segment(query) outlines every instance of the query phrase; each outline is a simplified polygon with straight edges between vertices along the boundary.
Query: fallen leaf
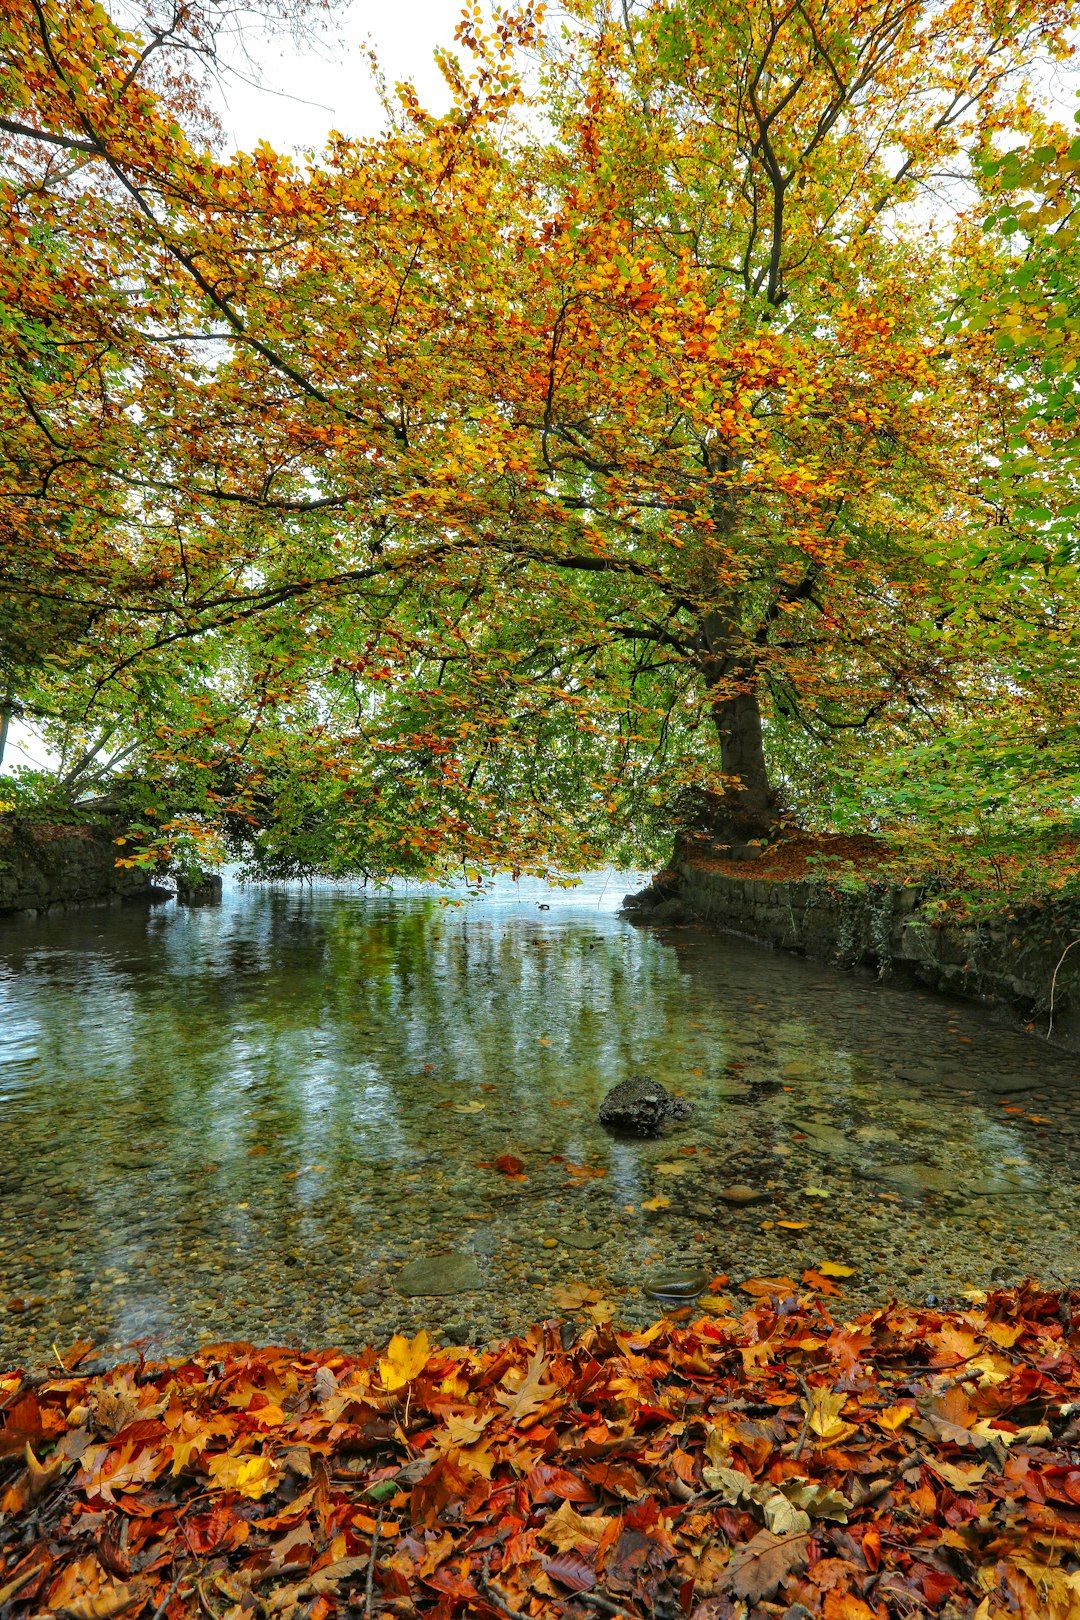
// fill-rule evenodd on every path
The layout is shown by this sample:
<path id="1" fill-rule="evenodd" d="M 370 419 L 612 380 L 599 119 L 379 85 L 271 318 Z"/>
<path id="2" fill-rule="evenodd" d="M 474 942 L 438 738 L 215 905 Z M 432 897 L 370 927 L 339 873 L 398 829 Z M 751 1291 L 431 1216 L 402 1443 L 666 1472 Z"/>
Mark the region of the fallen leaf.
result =
<path id="1" fill-rule="evenodd" d="M 389 1391 L 401 1388 L 412 1381 L 426 1366 L 431 1351 L 426 1330 L 421 1330 L 411 1341 L 396 1333 L 390 1340 L 386 1358 L 380 1359 L 379 1368 L 384 1387 Z"/>
<path id="2" fill-rule="evenodd" d="M 802 1281 L 804 1285 L 827 1296 L 841 1296 L 841 1290 L 830 1278 L 813 1269 L 807 1269 L 802 1274 Z"/>
<path id="3" fill-rule="evenodd" d="M 829 1261 L 824 1261 L 815 1268 L 821 1275 L 831 1278 L 845 1278 L 855 1274 L 855 1268 Z"/>
<path id="4" fill-rule="evenodd" d="M 651 1199 L 644 1201 L 640 1206 L 642 1210 L 654 1212 L 660 1209 L 670 1207 L 671 1201 L 668 1197 L 656 1196 Z"/>
<path id="5" fill-rule="evenodd" d="M 791 1574 L 806 1567 L 808 1532 L 780 1538 L 764 1528 L 748 1543 L 736 1549 L 720 1583 L 751 1603 L 757 1603 L 774 1595 L 783 1581 Z"/>
<path id="6" fill-rule="evenodd" d="M 769 1298 L 775 1296 L 785 1297 L 796 1293 L 796 1284 L 792 1278 L 782 1277 L 769 1277 L 751 1278 L 739 1285 L 740 1290 L 755 1298 Z"/>
<path id="7" fill-rule="evenodd" d="M 876 1413 L 874 1421 L 889 1433 L 895 1433 L 912 1419 L 916 1415 L 915 1408 L 906 1404 L 895 1404 L 885 1407 Z"/>
<path id="8" fill-rule="evenodd" d="M 538 1537 L 553 1544 L 559 1551 L 598 1546 L 609 1523 L 604 1515 L 580 1515 L 568 1500 L 564 1500 L 557 1511 L 546 1519 L 537 1531 Z"/>
<path id="9" fill-rule="evenodd" d="M 684 1159 L 675 1161 L 665 1161 L 656 1163 L 652 1168 L 656 1173 L 668 1176 L 680 1176 L 686 1173 L 690 1167 Z"/>

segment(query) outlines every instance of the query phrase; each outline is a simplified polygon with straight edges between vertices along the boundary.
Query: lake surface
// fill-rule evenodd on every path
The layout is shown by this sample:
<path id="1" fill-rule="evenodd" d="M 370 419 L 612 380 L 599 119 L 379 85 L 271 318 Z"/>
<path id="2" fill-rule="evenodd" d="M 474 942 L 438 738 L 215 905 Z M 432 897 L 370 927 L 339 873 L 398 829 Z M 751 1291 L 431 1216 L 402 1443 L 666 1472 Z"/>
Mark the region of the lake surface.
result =
<path id="1" fill-rule="evenodd" d="M 166 1353 L 221 1339 L 355 1346 L 422 1325 L 457 1340 L 517 1329 L 554 1312 L 552 1289 L 576 1280 L 597 1290 L 623 1319 L 640 1323 L 658 1313 L 643 1284 L 667 1267 L 792 1278 L 825 1260 L 852 1267 L 838 1310 L 1035 1275 L 1051 1286 L 1077 1278 L 1079 1094 L 1076 1060 L 997 1023 L 983 1010 L 860 978 L 693 929 L 637 930 L 614 915 L 633 875 L 598 875 L 571 892 L 505 883 L 486 899 L 454 907 L 426 894 L 375 895 L 344 889 L 228 890 L 220 908 L 94 909 L 0 927 L 0 1363 L 37 1363 L 57 1344 L 91 1336 L 105 1348 L 141 1340 Z M 596 1124 L 597 1107 L 612 1084 L 641 1072 L 694 1101 L 695 1114 L 661 1141 L 615 1140 Z M 436 1282 L 454 1287 L 454 1264 L 472 1285 L 432 1298 L 399 1291 L 424 1257 Z M 522 1161 L 518 1181 L 493 1166 L 501 1155 Z M 731 1186 L 745 1185 L 760 1201 L 731 1203 Z"/>

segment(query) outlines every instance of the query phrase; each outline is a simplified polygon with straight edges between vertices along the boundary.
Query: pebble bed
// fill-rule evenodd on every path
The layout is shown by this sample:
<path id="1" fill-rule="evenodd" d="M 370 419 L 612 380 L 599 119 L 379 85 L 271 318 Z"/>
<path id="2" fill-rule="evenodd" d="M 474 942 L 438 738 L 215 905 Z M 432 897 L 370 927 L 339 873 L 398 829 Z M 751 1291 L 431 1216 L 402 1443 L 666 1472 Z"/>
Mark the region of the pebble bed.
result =
<path id="1" fill-rule="evenodd" d="M 346 890 L 229 891 L 221 908 L 95 911 L 0 927 L 0 1363 L 35 1366 L 63 1345 L 88 1337 L 108 1360 L 139 1341 L 165 1354 L 220 1340 L 355 1348 L 423 1327 L 443 1341 L 479 1343 L 566 1310 L 566 1285 L 587 1285 L 593 1307 L 638 1326 L 665 1308 L 655 1279 L 670 1274 L 792 1277 L 826 1261 L 852 1269 L 833 1308 L 849 1313 L 896 1297 L 919 1302 L 1032 1275 L 1052 1287 L 1080 1277 L 1077 1062 L 980 1010 L 691 930 L 637 931 L 613 914 L 629 875 L 566 892 L 507 886 L 465 907 L 414 894 L 374 897 Z M 694 1102 L 694 1114 L 657 1142 L 613 1138 L 596 1123 L 597 1108 L 611 1085 L 643 1072 Z M 521 1161 L 515 1180 L 495 1166 L 501 1155 Z"/>

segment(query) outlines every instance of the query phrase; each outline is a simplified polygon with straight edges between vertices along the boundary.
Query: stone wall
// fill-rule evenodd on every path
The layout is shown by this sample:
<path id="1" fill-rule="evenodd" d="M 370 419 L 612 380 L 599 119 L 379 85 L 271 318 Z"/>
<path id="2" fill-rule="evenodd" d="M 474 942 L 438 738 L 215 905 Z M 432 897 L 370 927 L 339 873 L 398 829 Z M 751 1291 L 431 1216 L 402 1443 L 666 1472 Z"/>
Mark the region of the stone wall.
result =
<path id="1" fill-rule="evenodd" d="M 860 965 L 876 969 L 882 976 L 905 975 L 937 991 L 1008 1007 L 1022 1021 L 1045 1035 L 1051 1023 L 1054 1043 L 1080 1048 L 1080 902 L 1048 899 L 1042 904 L 1006 909 L 989 918 L 963 926 L 934 926 L 920 914 L 923 890 L 879 883 L 848 893 L 819 882 L 733 876 L 683 861 L 623 906 L 631 920 L 656 924 L 699 921 L 712 928 L 848 968 Z"/>
<path id="2" fill-rule="evenodd" d="M 41 913 L 57 907 L 138 898 L 152 898 L 161 893 L 147 872 L 117 868 L 116 828 L 37 822 L 3 815 L 0 819 L 0 914 Z"/>

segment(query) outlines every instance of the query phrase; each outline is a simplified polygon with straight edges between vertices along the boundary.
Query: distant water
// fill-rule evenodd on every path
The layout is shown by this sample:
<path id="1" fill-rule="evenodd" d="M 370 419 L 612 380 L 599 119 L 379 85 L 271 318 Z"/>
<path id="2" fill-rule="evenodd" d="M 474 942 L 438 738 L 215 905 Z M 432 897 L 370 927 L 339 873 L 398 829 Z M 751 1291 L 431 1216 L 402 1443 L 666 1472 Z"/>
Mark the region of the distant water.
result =
<path id="1" fill-rule="evenodd" d="M 143 1338 L 168 1351 L 219 1338 L 354 1344 L 419 1324 L 480 1336 L 551 1315 L 553 1284 L 586 1281 L 633 1321 L 656 1311 L 639 1286 L 659 1266 L 793 1276 L 827 1258 L 852 1266 L 844 1307 L 896 1294 L 920 1298 L 1033 1271 L 1050 1284 L 1077 1275 L 1077 1061 L 999 1025 L 981 1011 L 690 929 L 635 930 L 614 912 L 641 874 L 596 873 L 572 890 L 503 881 L 480 900 L 403 887 L 388 895 L 332 886 L 228 889 L 220 908 L 91 909 L 0 930 L 0 1361 L 32 1360 L 87 1333 L 109 1346 Z M 595 1122 L 604 1092 L 633 1073 L 648 1073 L 696 1103 L 694 1117 L 660 1142 L 614 1141 Z M 454 1251 L 475 1259 L 480 1288 L 436 1299 L 402 1297 L 393 1281 L 404 1262 Z M 524 1182 L 491 1168 L 502 1154 L 522 1161 Z M 742 1206 L 723 1195 L 737 1182 L 762 1198 Z"/>

